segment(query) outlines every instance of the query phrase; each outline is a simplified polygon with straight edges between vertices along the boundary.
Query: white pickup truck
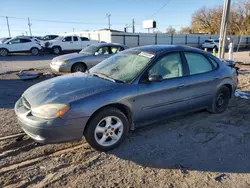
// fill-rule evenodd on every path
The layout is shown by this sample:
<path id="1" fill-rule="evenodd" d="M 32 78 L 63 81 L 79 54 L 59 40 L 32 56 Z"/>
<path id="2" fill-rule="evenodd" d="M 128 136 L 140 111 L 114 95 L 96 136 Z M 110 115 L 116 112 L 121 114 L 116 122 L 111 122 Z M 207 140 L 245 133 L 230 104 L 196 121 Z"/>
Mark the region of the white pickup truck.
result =
<path id="1" fill-rule="evenodd" d="M 98 43 L 98 41 L 94 40 L 89 40 L 89 39 L 85 37 L 73 36 L 61 36 L 59 37 L 58 37 L 45 43 L 43 47 L 48 51 L 53 53 L 57 55 L 61 53 L 63 51 L 76 51 L 81 50 L 89 45 Z"/>

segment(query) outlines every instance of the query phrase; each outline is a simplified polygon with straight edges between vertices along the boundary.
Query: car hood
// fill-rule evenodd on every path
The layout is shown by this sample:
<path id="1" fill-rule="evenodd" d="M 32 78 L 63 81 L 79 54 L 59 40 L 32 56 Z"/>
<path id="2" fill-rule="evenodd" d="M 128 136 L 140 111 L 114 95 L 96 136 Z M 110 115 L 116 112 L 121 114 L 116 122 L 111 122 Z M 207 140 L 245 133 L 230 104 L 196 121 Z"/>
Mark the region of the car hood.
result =
<path id="1" fill-rule="evenodd" d="M 85 73 L 77 73 L 71 74 L 50 79 L 39 83 L 32 86 L 25 91 L 22 96 L 28 101 L 32 108 L 45 104 L 54 104 L 58 103 L 63 104 L 68 104 L 74 101 L 108 90 L 112 89 L 117 83 L 95 77 Z"/>
<path id="2" fill-rule="evenodd" d="M 73 53 L 69 53 L 71 54 L 67 54 L 59 56 L 53 59 L 59 61 L 64 61 L 72 59 L 81 57 L 85 56 L 89 56 L 87 54 Z"/>

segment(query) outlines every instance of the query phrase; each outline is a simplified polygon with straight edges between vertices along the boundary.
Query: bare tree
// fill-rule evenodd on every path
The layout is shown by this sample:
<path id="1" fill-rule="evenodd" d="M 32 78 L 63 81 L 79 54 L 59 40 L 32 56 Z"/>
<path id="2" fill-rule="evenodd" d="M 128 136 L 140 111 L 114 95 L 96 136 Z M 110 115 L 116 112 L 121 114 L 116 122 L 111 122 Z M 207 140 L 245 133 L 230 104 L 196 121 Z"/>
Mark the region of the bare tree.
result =
<path id="1" fill-rule="evenodd" d="M 219 34 L 222 14 L 223 9 L 222 6 L 218 6 L 211 8 L 203 7 L 198 10 L 193 14 L 191 28 L 192 32 L 197 33 Z M 229 31 L 230 35 L 231 34 L 250 35 L 250 0 L 238 0 L 240 1 L 234 3 L 232 6 L 230 14 Z"/>
<path id="2" fill-rule="evenodd" d="M 171 26 L 170 26 L 166 29 L 166 33 L 171 34 L 175 34 L 176 33 L 176 29 Z"/>
<path id="3" fill-rule="evenodd" d="M 181 34 L 189 34 L 193 33 L 192 30 L 192 28 L 190 27 L 182 27 L 178 33 Z"/>

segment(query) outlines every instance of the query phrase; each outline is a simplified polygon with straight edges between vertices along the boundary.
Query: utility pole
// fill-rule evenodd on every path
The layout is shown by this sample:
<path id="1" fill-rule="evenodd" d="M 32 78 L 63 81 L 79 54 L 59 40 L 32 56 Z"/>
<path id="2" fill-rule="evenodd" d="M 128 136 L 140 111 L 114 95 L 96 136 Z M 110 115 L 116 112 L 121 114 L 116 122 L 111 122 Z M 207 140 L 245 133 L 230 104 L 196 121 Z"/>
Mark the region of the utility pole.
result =
<path id="1" fill-rule="evenodd" d="M 28 32 L 26 31 L 25 30 L 26 36 L 28 36 Z"/>
<path id="2" fill-rule="evenodd" d="M 133 18 L 132 23 L 132 32 L 135 33 L 135 22 Z"/>
<path id="3" fill-rule="evenodd" d="M 106 14 L 106 15 L 108 18 L 108 27 L 110 30 L 111 26 L 110 21 L 111 14 Z"/>
<path id="4" fill-rule="evenodd" d="M 11 34 L 9 24 L 8 17 L 6 17 L 6 20 L 8 29 L 9 37 L 11 37 Z"/>
<path id="5" fill-rule="evenodd" d="M 30 20 L 28 16 L 28 24 L 29 28 L 30 36 L 32 36 L 31 27 L 32 23 L 31 25 Z"/>
<path id="6" fill-rule="evenodd" d="M 220 58 L 224 58 L 225 52 L 225 47 L 226 39 L 227 29 L 229 21 L 230 11 L 231 0 L 225 0 L 224 4 L 222 17 L 221 24 L 220 32 L 219 45 L 218 57 Z"/>

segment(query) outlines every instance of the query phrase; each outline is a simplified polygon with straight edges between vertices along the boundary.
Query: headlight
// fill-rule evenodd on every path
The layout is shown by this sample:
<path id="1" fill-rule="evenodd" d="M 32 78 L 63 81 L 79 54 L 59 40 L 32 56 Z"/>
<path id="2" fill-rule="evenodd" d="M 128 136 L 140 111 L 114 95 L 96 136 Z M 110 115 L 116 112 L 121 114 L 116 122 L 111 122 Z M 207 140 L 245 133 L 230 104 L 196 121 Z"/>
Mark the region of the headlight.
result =
<path id="1" fill-rule="evenodd" d="M 66 113 L 70 108 L 70 106 L 69 105 L 61 104 L 47 104 L 35 108 L 31 110 L 32 114 L 37 117 L 44 119 L 53 119 L 59 117 L 60 117 Z"/>

